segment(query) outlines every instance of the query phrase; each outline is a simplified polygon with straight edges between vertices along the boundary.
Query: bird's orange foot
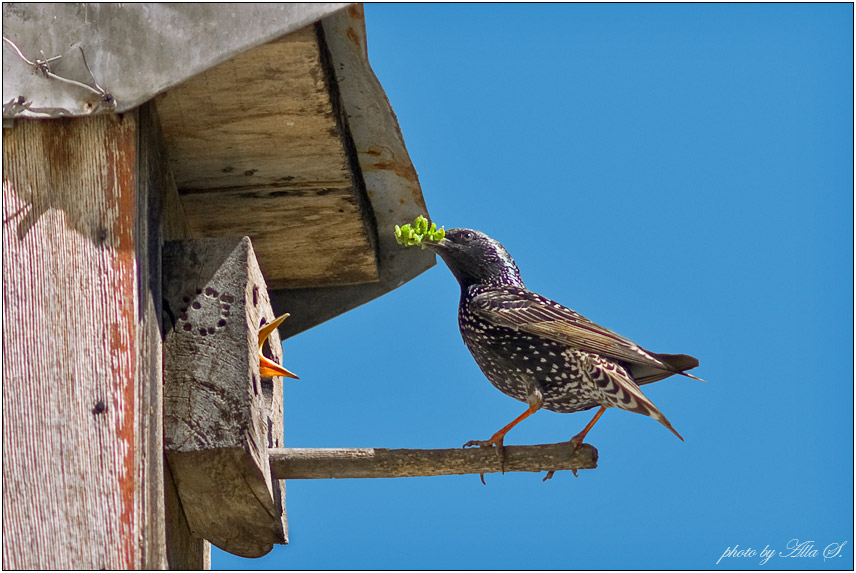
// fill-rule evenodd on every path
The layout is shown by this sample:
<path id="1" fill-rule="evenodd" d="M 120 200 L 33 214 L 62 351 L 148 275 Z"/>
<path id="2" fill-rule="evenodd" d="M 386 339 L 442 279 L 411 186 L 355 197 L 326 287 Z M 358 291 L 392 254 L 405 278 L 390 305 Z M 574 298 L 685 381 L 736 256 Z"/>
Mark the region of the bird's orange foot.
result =
<path id="1" fill-rule="evenodd" d="M 575 452 L 582 444 L 585 436 L 583 435 L 578 434 L 569 440 L 569 442 L 573 448 Z"/>

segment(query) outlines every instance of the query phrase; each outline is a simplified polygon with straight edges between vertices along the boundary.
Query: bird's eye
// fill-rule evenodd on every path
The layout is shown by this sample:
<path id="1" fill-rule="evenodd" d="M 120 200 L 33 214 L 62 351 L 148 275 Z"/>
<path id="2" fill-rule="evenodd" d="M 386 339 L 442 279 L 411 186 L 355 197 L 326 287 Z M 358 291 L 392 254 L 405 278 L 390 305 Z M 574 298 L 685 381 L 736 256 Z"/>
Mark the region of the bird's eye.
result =
<path id="1" fill-rule="evenodd" d="M 474 233 L 469 231 L 463 233 L 463 238 L 466 240 L 472 240 L 474 237 Z"/>

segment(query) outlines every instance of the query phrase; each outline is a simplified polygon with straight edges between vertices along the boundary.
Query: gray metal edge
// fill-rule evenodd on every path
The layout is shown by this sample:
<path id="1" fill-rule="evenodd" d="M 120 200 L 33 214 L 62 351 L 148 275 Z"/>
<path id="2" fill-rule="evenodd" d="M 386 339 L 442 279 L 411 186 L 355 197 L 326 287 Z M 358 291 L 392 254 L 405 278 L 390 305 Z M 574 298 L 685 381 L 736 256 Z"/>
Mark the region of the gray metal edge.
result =
<path id="1" fill-rule="evenodd" d="M 88 115 L 108 111 L 122 112 L 135 108 L 161 92 L 197 74 L 246 50 L 308 25 L 349 5 L 345 3 L 292 3 L 288 4 L 218 3 L 167 4 L 163 3 L 4 3 L 2 10 L 3 36 L 13 42 L 29 61 L 63 56 L 50 64 L 50 73 L 94 88 L 96 82 L 111 98 L 105 98 L 81 86 L 48 77 L 23 61 L 12 47 L 3 42 L 3 78 L 2 97 L 4 118 L 26 117 L 39 118 Z M 88 71 L 81 55 L 81 47 L 92 74 Z"/>

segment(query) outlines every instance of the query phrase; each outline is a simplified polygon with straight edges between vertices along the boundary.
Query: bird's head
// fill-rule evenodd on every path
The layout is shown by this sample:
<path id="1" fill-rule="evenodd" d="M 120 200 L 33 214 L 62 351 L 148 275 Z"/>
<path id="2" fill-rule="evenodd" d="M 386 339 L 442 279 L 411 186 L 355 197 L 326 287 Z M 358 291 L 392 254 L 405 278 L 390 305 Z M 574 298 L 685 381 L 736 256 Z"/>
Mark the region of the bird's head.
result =
<path id="1" fill-rule="evenodd" d="M 507 250 L 497 241 L 479 231 L 468 229 L 452 229 L 445 232 L 445 237 L 439 241 L 425 241 L 425 245 L 435 251 L 444 261 L 463 288 L 476 284 L 495 285 L 511 285 L 523 287 L 518 268 Z"/>

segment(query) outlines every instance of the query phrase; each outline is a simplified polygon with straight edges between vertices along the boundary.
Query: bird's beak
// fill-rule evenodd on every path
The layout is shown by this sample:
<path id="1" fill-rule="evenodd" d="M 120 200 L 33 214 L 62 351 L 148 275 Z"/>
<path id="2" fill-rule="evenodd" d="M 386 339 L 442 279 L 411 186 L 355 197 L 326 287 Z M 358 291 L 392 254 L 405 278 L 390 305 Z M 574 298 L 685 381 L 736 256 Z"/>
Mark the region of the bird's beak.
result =
<path id="1" fill-rule="evenodd" d="M 289 371 L 280 365 L 269 359 L 262 354 L 259 355 L 260 362 L 260 375 L 264 377 L 282 376 L 296 379 L 300 379 L 297 375 Z"/>
<path id="2" fill-rule="evenodd" d="M 282 376 L 291 378 L 298 379 L 298 376 L 264 356 L 262 352 L 262 348 L 265 341 L 276 328 L 290 315 L 287 313 L 275 319 L 271 322 L 264 325 L 260 328 L 258 336 L 259 348 L 260 375 L 264 377 Z"/>
<path id="3" fill-rule="evenodd" d="M 423 240 L 423 244 L 427 247 L 434 251 L 438 253 L 448 250 L 450 242 L 444 238 L 439 241 L 434 241 L 427 239 Z"/>

